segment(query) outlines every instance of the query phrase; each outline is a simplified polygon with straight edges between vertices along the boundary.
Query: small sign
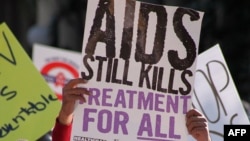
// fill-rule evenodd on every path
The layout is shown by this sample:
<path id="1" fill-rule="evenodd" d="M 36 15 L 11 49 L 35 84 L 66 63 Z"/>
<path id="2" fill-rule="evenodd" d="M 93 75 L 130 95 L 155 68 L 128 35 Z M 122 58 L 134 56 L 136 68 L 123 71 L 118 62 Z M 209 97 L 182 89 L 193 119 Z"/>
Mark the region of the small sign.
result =
<path id="1" fill-rule="evenodd" d="M 60 101 L 62 100 L 62 89 L 65 84 L 71 79 L 78 78 L 79 76 L 79 70 L 81 61 L 81 53 L 79 52 L 63 49 L 51 46 L 36 43 L 36 44 L 33 45 L 33 49 L 32 58 L 33 62 L 42 75 L 44 77 L 48 84 L 57 96 Z"/>

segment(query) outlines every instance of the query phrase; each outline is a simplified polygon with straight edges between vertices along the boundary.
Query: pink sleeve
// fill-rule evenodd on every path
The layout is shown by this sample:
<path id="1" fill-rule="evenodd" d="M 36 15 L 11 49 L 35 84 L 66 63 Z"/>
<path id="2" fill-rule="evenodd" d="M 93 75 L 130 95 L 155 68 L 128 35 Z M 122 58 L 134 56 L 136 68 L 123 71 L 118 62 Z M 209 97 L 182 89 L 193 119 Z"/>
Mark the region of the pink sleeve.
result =
<path id="1" fill-rule="evenodd" d="M 52 131 L 52 141 L 70 141 L 71 130 L 72 128 L 72 124 L 68 125 L 64 125 L 59 122 L 57 117 L 55 125 Z"/>

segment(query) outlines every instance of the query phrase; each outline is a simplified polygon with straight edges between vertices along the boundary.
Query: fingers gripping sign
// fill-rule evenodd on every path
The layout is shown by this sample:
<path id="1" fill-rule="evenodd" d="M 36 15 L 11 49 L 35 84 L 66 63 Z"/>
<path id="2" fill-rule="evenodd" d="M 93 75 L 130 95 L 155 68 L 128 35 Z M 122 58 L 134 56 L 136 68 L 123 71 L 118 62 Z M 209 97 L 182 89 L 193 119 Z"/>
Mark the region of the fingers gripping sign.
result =
<path id="1" fill-rule="evenodd" d="M 75 101 L 78 100 L 85 102 L 86 102 L 85 95 L 90 95 L 90 93 L 87 89 L 87 88 L 82 87 L 78 87 L 82 84 L 88 83 L 87 82 L 87 81 L 83 79 L 79 78 L 77 79 L 73 79 L 68 82 L 64 87 L 62 91 L 63 91 L 62 94 L 63 95 L 62 104 L 61 110 L 59 114 L 59 121 L 64 124 L 66 124 L 66 125 L 71 123 L 73 118 L 73 114 L 75 105 Z"/>
<path id="2" fill-rule="evenodd" d="M 186 115 L 186 123 L 187 129 L 189 134 L 193 136 L 196 140 L 201 140 L 206 141 L 205 139 L 209 138 L 208 125 L 207 120 L 199 111 L 195 109 L 192 109 L 188 111 Z"/>
<path id="3" fill-rule="evenodd" d="M 68 84 L 67 83 L 63 89 L 63 101 L 68 102 L 66 101 L 71 102 L 73 102 L 74 104 L 75 100 L 80 100 L 86 102 L 86 100 L 84 96 L 85 95 L 89 95 L 90 93 L 86 88 L 82 87 L 82 84 L 86 84 L 87 82 L 86 80 L 79 78 L 78 79 L 74 79 L 70 80 Z"/>

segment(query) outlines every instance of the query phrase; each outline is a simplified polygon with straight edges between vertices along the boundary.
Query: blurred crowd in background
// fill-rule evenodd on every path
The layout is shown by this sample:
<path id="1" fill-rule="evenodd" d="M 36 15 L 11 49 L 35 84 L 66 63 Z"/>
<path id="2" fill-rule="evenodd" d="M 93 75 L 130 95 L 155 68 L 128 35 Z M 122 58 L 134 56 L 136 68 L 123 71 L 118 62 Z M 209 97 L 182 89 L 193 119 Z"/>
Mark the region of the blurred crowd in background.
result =
<path id="1" fill-rule="evenodd" d="M 242 0 L 238 1 L 234 0 L 139 0 L 156 4 L 163 4 L 171 6 L 179 6 L 186 7 L 205 12 L 203 20 L 200 39 L 199 52 L 200 53 L 216 44 L 219 44 L 221 48 L 235 84 L 248 114 L 250 113 L 249 109 L 250 95 L 250 7 L 250 0 Z M 9 27 L 30 57 L 32 53 L 32 47 L 34 43 L 39 43 L 76 51 L 81 51 L 84 28 L 86 10 L 87 6 L 87 0 L 1 0 L 0 9 L 0 22 L 5 22 Z M 40 141 L 50 141 L 49 134 L 38 140 Z"/>

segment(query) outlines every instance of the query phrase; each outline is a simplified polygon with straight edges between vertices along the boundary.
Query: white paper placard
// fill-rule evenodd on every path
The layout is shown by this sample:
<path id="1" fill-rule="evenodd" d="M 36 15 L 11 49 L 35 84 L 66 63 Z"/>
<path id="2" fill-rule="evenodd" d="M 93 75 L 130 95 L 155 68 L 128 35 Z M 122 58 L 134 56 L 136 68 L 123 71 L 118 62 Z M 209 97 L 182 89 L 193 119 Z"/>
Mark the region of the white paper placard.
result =
<path id="1" fill-rule="evenodd" d="M 207 118 L 209 123 L 210 133 L 213 141 L 224 141 L 224 125 L 237 124 L 249 125 L 249 120 L 238 93 L 224 57 L 219 45 L 217 44 L 206 51 L 202 53 L 198 56 L 197 64 L 197 68 L 195 77 L 195 81 L 194 94 L 192 98 L 193 103 L 194 107 L 198 109 L 203 112 L 203 113 Z"/>
<path id="2" fill-rule="evenodd" d="M 168 140 L 183 141 L 187 140 L 187 134 L 185 122 L 185 114 L 191 107 L 191 96 L 193 88 L 194 76 L 199 42 L 201 23 L 203 16 L 203 12 L 196 11 L 184 8 L 159 5 L 154 5 L 131 0 L 108 0 L 104 1 L 100 0 L 89 0 L 88 3 L 83 44 L 82 56 L 83 64 L 81 67 L 81 77 L 90 81 L 85 85 L 93 94 L 87 98 L 87 103 L 77 102 L 75 112 L 71 137 L 71 141 L 86 140 L 91 139 L 112 141 L 159 140 Z"/>

